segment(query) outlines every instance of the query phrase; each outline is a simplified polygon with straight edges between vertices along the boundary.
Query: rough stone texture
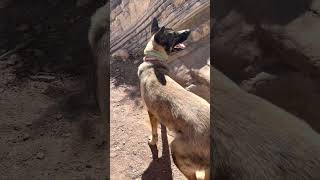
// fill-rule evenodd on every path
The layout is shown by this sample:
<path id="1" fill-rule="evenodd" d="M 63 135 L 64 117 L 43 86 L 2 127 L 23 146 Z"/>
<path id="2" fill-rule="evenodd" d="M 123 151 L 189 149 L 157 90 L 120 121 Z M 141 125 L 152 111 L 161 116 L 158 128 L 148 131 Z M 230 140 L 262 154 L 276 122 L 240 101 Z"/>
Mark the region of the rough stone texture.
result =
<path id="1" fill-rule="evenodd" d="M 186 21 L 200 12 L 205 11 L 201 14 L 208 14 L 202 18 L 208 21 L 199 28 L 199 23 L 195 23 L 192 30 L 198 33 L 192 41 L 196 41 L 208 35 L 209 23 L 209 1 L 201 0 L 189 0 L 185 1 L 177 0 L 173 1 L 165 0 L 161 1 L 151 0 L 134 0 L 132 1 L 123 1 L 112 9 L 111 16 L 111 52 L 113 52 L 120 48 L 127 48 L 132 53 L 139 51 L 144 46 L 151 36 L 150 27 L 151 21 L 153 17 L 157 17 L 161 25 L 167 25 L 174 28 L 184 28 L 182 24 L 186 24 Z"/>
<path id="2" fill-rule="evenodd" d="M 287 1 L 273 1 L 263 0 L 258 2 L 250 0 L 244 0 L 237 2 L 226 0 L 215 4 L 216 11 L 212 13 L 216 22 L 213 28 L 214 35 L 213 40 L 212 49 L 215 59 L 214 64 L 216 68 L 220 70 L 244 89 L 249 92 L 264 98 L 290 112 L 306 121 L 315 129 L 320 133 L 320 112 L 313 109 L 319 106 L 320 96 L 320 83 L 319 55 L 320 40 L 317 35 L 320 30 L 319 11 L 320 13 L 320 0 L 308 1 L 303 0 Z M 285 5 L 290 3 L 290 7 Z"/>
<path id="3" fill-rule="evenodd" d="M 189 87 L 188 90 L 190 90 L 201 97 L 209 101 L 210 97 L 210 68 L 207 63 L 208 59 L 210 59 L 210 46 L 209 41 L 210 40 L 206 39 L 202 41 L 195 43 L 191 45 L 185 50 L 184 54 L 179 55 L 181 56 L 176 57 L 169 63 L 169 67 L 171 67 L 171 71 L 174 76 L 175 80 L 185 87 Z"/>

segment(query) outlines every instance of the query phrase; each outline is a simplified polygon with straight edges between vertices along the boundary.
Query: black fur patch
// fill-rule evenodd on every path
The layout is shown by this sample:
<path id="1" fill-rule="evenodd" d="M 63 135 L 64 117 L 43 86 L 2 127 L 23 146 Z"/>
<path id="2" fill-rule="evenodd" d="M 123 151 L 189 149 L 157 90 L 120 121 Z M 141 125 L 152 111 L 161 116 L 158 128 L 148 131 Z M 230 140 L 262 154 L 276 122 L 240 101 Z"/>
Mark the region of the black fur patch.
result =
<path id="1" fill-rule="evenodd" d="M 174 51 L 175 51 L 175 48 L 174 47 L 178 44 L 183 42 L 187 39 L 190 34 L 190 31 L 186 31 L 181 33 L 178 32 L 173 30 L 174 29 L 164 27 L 164 26 L 160 28 L 158 25 L 158 22 L 156 18 L 154 18 L 152 22 L 151 31 L 153 35 L 154 33 L 154 39 L 156 43 L 164 47 L 164 48 L 168 55 L 169 54 Z"/>

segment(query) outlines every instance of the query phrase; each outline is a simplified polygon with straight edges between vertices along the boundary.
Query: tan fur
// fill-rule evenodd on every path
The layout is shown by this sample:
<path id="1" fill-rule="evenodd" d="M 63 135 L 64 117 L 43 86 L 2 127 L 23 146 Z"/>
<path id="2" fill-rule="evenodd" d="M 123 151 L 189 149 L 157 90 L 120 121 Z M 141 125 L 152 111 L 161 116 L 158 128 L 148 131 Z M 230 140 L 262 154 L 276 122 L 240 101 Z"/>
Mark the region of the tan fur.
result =
<path id="1" fill-rule="evenodd" d="M 108 76 L 109 68 L 109 51 L 108 47 L 109 39 L 109 32 L 107 32 L 108 25 L 109 19 L 109 6 L 107 2 L 106 4 L 98 9 L 91 18 L 91 24 L 89 29 L 88 38 L 89 44 L 92 50 L 94 56 L 95 68 L 96 95 L 100 110 L 105 119 L 107 115 L 104 113 L 107 109 L 107 105 L 109 104 L 107 91 L 109 79 L 108 80 L 109 74 Z"/>
<path id="2" fill-rule="evenodd" d="M 214 98 L 211 105 L 212 109 L 213 119 L 211 148 L 212 162 L 211 176 L 219 180 L 316 180 L 320 180 L 320 135 L 302 120 L 259 97 L 250 94 L 242 90 L 233 82 L 220 72 L 211 67 L 211 71 L 214 84 L 211 92 Z"/>
<path id="3" fill-rule="evenodd" d="M 201 171 L 205 170 L 209 174 L 210 148 L 210 106 L 207 101 L 192 93 L 186 90 L 171 78 L 167 66 L 161 62 L 144 62 L 139 66 L 138 73 L 140 80 L 141 95 L 146 106 L 149 114 L 152 130 L 152 134 L 149 140 L 150 145 L 156 144 L 158 139 L 157 127 L 158 123 L 164 124 L 167 128 L 176 132 L 175 138 L 171 144 L 171 150 L 174 162 L 181 172 L 189 179 L 196 179 L 196 171 Z M 165 50 L 154 42 L 152 37 L 147 47 L 151 50 L 158 50 L 163 53 Z M 205 179 L 210 179 L 207 175 Z"/>

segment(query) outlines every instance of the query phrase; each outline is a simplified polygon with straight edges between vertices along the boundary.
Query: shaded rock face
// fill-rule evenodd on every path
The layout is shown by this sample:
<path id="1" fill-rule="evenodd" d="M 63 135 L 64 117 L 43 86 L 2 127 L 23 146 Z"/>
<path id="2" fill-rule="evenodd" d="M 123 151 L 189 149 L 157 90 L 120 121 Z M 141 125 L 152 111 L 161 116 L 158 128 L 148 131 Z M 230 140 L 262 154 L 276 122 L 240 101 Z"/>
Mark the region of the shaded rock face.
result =
<path id="1" fill-rule="evenodd" d="M 110 29 L 111 31 L 111 53 L 121 48 L 127 49 L 133 53 L 138 51 L 145 46 L 151 35 L 150 29 L 152 17 L 157 17 L 161 27 L 163 25 L 177 29 L 183 29 L 187 25 L 195 24 L 192 27 L 197 27 L 205 20 L 209 21 L 209 13 L 210 11 L 209 6 L 210 2 L 205 0 L 166 0 L 162 1 L 150 0 L 134 0 L 132 1 L 124 0 L 118 3 L 112 2 L 115 4 L 111 12 L 111 18 L 110 16 L 111 25 Z M 200 23 L 192 19 L 192 23 L 188 22 L 193 17 L 201 14 Z M 199 35 L 195 35 L 197 39 L 200 40 Z M 204 30 L 199 30 L 201 34 Z M 207 27 L 202 27 L 200 28 L 204 29 Z M 207 34 L 210 32 L 204 32 Z"/>
<path id="2" fill-rule="evenodd" d="M 214 64 L 216 68 L 220 70 L 244 89 L 249 92 L 262 97 L 303 119 L 307 122 L 320 133 L 320 112 L 315 110 L 315 107 L 319 107 L 320 95 L 320 86 L 319 82 L 320 74 L 320 39 L 317 38 L 320 31 L 320 1 L 316 0 L 310 1 L 306 0 L 282 1 L 268 0 L 259 1 L 245 0 L 237 1 L 228 0 L 216 2 L 215 7 L 216 11 L 212 13 L 216 22 L 213 28 L 214 33 L 212 50 L 215 58 Z"/>
<path id="3" fill-rule="evenodd" d="M 161 26 L 171 27 L 176 30 L 190 29 L 191 33 L 187 41 L 184 41 L 188 48 L 169 58 L 169 66 L 176 81 L 189 90 L 209 101 L 210 96 L 209 85 L 210 68 L 207 62 L 210 57 L 210 42 L 209 38 L 210 30 L 210 2 L 203 0 L 166 0 L 162 1 L 150 0 L 136 0 L 130 1 L 126 0 L 110 2 L 112 11 L 110 19 L 111 23 L 110 29 L 111 33 L 110 41 L 111 53 L 116 52 L 120 49 L 126 49 L 130 55 L 136 54 L 140 54 L 143 50 L 151 37 L 151 20 L 156 16 Z"/>

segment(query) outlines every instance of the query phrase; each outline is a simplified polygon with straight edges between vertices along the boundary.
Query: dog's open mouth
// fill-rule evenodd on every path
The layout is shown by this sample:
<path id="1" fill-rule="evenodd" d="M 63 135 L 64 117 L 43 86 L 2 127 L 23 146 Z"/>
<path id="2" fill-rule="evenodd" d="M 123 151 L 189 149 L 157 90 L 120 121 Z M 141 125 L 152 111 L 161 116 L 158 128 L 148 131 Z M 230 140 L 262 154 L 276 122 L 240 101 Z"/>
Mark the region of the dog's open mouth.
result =
<path id="1" fill-rule="evenodd" d="M 173 49 L 174 52 L 183 50 L 183 48 L 184 50 L 186 46 L 184 45 L 186 44 L 180 43 L 176 45 L 175 45 Z"/>

